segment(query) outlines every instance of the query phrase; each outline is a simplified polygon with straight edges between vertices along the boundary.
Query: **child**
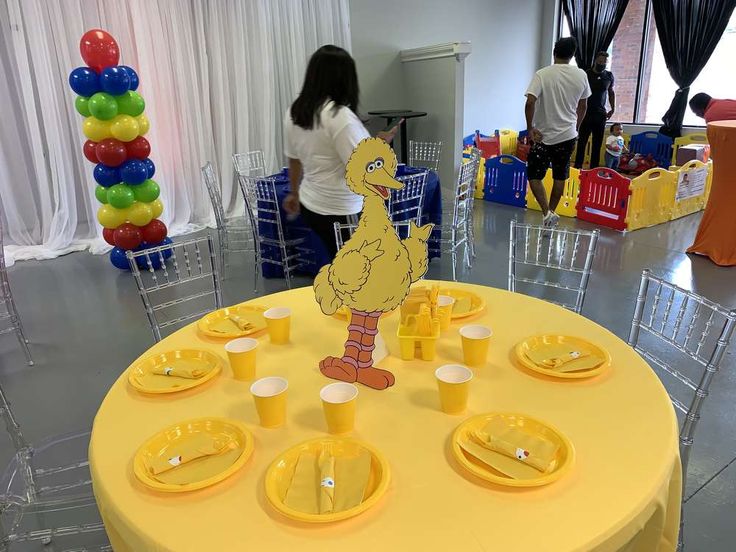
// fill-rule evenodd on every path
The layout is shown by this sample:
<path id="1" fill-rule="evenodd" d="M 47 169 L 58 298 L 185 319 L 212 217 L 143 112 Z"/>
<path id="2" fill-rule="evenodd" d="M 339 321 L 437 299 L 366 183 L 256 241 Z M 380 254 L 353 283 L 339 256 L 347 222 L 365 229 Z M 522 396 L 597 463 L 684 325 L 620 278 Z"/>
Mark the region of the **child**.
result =
<path id="1" fill-rule="evenodd" d="M 614 170 L 618 167 L 621 154 L 628 151 L 624 143 L 624 140 L 622 136 L 623 130 L 621 123 L 613 123 L 610 128 L 611 135 L 606 139 L 605 166 Z"/>

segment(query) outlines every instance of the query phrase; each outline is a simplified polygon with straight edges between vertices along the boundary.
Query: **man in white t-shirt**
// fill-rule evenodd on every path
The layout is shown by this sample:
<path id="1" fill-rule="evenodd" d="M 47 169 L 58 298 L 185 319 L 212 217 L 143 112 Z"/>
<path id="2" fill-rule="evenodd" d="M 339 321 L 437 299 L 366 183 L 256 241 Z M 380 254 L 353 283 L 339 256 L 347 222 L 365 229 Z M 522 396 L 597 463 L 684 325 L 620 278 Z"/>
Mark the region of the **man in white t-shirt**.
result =
<path id="1" fill-rule="evenodd" d="M 565 180 L 569 177 L 570 158 L 576 143 L 579 126 L 586 112 L 587 98 L 592 94 L 585 71 L 569 64 L 577 48 L 575 38 L 567 37 L 557 41 L 554 48 L 554 63 L 536 72 L 527 89 L 525 111 L 528 133 L 532 146 L 528 155 L 527 170 L 530 187 L 542 210 L 544 217 L 544 226 L 555 227 L 560 217 L 554 212 L 563 194 Z M 542 180 L 550 166 L 552 166 L 553 186 L 548 203 Z"/>

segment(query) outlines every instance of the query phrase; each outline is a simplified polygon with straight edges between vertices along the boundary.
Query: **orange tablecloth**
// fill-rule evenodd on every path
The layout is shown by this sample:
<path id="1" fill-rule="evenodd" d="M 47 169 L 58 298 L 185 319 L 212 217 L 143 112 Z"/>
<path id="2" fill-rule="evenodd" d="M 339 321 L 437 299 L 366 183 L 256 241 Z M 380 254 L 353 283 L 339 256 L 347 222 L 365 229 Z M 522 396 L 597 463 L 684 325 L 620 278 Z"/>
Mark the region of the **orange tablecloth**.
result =
<path id="1" fill-rule="evenodd" d="M 694 242 L 687 252 L 708 256 L 713 262 L 721 266 L 736 266 L 736 217 L 733 212 L 736 207 L 736 121 L 713 121 L 707 125 L 707 133 L 713 160 L 713 178 L 710 196 Z"/>

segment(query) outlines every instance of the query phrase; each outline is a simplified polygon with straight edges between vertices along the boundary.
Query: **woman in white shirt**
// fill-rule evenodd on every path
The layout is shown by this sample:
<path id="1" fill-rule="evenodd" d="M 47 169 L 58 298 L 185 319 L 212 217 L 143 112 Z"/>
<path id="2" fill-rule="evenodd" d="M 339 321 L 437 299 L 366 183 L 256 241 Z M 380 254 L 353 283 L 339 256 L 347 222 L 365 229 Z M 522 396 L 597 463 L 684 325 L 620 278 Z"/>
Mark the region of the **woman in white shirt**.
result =
<path id="1" fill-rule="evenodd" d="M 318 49 L 310 58 L 301 92 L 286 114 L 284 125 L 285 131 L 284 153 L 288 160 L 291 192 L 284 201 L 284 208 L 291 216 L 301 212 L 303 220 L 322 240 L 332 260 L 337 250 L 334 233 L 334 222 L 345 223 L 361 211 L 363 198 L 350 191 L 345 181 L 345 166 L 353 150 L 361 140 L 370 136 L 357 115 L 359 88 L 355 62 L 344 49 L 330 44 Z M 388 131 L 377 135 L 390 143 L 399 125 Z"/>

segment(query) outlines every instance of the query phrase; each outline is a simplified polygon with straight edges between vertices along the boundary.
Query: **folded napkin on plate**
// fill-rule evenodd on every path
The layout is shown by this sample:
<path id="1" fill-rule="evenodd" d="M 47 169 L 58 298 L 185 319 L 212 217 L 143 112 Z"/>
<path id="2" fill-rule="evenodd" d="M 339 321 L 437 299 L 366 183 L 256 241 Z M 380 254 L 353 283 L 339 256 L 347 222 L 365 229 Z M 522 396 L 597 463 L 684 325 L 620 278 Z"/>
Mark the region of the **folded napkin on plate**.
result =
<path id="1" fill-rule="evenodd" d="M 330 447 L 325 447 L 321 452 L 318 459 L 320 475 L 320 504 L 319 513 L 324 514 L 331 513 L 334 508 L 335 476 L 335 460 Z"/>
<path id="2" fill-rule="evenodd" d="M 284 503 L 289 507 L 300 512 L 310 514 L 318 514 L 320 511 L 320 503 L 318 491 L 320 479 L 320 475 L 317 464 L 317 458 L 314 453 L 304 452 L 299 455 L 293 476 L 284 499 Z"/>
<path id="3" fill-rule="evenodd" d="M 362 503 L 371 472 L 372 455 L 362 447 L 355 456 L 341 456 L 336 459 L 335 468 L 335 498 L 333 512 L 339 512 L 352 508 Z"/>
<path id="4" fill-rule="evenodd" d="M 536 468 L 487 448 L 480 444 L 472 437 L 460 439 L 458 442 L 461 448 L 478 460 L 504 475 L 513 479 L 534 479 L 539 477 L 540 473 Z"/>
<path id="5" fill-rule="evenodd" d="M 553 467 L 559 446 L 540 436 L 532 434 L 519 428 L 508 425 L 502 418 L 494 418 L 483 429 L 473 432 L 472 437 L 481 445 L 487 448 L 523 462 L 544 473 L 548 471 Z"/>
<path id="6" fill-rule="evenodd" d="M 472 300 L 470 296 L 460 296 L 455 298 L 452 310 L 453 314 L 462 314 L 466 313 L 470 311 L 472 307 Z"/>
<path id="7" fill-rule="evenodd" d="M 191 379 L 199 379 L 211 371 L 212 367 L 205 364 L 201 361 L 197 360 L 181 359 L 177 359 L 168 364 L 156 366 L 151 372 L 152 374 Z"/>
<path id="8" fill-rule="evenodd" d="M 239 326 L 232 320 L 228 317 L 211 322 L 209 325 L 209 330 L 217 333 L 230 334 L 241 331 L 240 330 Z"/>
<path id="9" fill-rule="evenodd" d="M 596 354 L 586 350 L 576 350 L 569 345 L 555 343 L 551 344 L 547 344 L 525 351 L 527 357 L 538 366 L 545 369 L 563 372 L 571 372 L 591 369 L 596 367 L 603 363 L 605 359 Z"/>
<path id="10" fill-rule="evenodd" d="M 157 475 L 173 469 L 179 466 L 200 458 L 222 454 L 237 447 L 237 443 L 232 437 L 215 436 L 205 433 L 194 433 L 168 449 L 165 457 L 153 458 L 148 461 L 150 474 Z"/>
<path id="11" fill-rule="evenodd" d="M 234 314 L 231 314 L 227 317 L 242 331 L 250 330 L 253 326 L 252 322 L 248 321 L 245 317 Z"/>

